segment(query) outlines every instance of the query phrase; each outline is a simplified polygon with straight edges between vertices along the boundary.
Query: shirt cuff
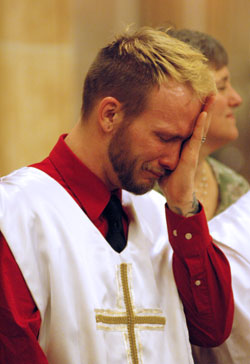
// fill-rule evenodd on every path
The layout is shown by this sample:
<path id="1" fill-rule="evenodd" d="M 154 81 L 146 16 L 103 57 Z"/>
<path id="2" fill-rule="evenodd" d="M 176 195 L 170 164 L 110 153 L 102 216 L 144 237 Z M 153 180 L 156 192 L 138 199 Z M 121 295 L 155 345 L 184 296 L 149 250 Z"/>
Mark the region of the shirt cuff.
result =
<path id="1" fill-rule="evenodd" d="M 166 204 L 165 211 L 166 209 L 166 215 L 168 231 L 169 239 L 171 245 L 175 253 L 180 257 L 184 259 L 199 256 L 204 253 L 208 246 L 211 245 L 212 239 L 209 233 L 207 222 L 203 206 L 201 205 L 200 211 L 196 214 L 190 217 L 186 217 L 177 214 L 170 210 Z"/>

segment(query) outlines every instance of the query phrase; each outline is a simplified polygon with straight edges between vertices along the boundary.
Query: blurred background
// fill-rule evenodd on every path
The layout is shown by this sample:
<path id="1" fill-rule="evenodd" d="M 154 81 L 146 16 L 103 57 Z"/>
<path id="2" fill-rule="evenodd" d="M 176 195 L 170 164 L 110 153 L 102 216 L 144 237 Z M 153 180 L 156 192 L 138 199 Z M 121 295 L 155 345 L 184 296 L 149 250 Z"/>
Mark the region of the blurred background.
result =
<path id="1" fill-rule="evenodd" d="M 216 157 L 246 177 L 250 181 L 250 49 L 250 0 L 42 0 L 0 0 L 1 7 L 0 18 L 0 169 L 0 175 L 4 175 L 17 168 L 38 161 L 46 157 L 61 133 L 69 131 L 79 117 L 80 112 L 82 85 L 85 73 L 100 47 L 112 39 L 114 34 L 122 31 L 129 23 L 136 27 L 144 25 L 157 26 L 168 23 L 180 28 L 185 27 L 207 32 L 219 39 L 228 51 L 230 62 L 229 66 L 232 76 L 232 84 L 243 98 L 243 103 L 236 112 L 241 137 L 216 153 Z"/>

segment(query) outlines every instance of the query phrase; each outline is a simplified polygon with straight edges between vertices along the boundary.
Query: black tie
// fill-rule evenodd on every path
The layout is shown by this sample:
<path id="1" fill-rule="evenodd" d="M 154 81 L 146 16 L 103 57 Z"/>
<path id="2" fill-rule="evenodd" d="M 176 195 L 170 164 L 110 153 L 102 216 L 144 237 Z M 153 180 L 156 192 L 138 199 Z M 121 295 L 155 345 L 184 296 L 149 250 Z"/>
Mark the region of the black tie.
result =
<path id="1" fill-rule="evenodd" d="M 116 195 L 111 195 L 110 201 L 109 202 L 104 210 L 103 215 L 107 218 L 108 224 L 108 232 L 106 236 L 107 240 L 114 250 L 120 253 L 125 247 L 126 245 L 126 241 L 123 228 L 122 217 L 123 211 L 121 203 L 119 199 Z"/>

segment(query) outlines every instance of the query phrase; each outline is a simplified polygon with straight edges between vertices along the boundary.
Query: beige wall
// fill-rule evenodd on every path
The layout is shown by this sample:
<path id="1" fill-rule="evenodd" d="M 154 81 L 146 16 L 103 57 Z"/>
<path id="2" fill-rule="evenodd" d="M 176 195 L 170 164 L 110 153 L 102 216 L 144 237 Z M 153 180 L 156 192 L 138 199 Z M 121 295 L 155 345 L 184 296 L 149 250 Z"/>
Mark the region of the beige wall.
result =
<path id="1" fill-rule="evenodd" d="M 207 27 L 207 31 L 216 37 L 221 40 L 228 52 L 230 61 L 229 66 L 231 73 L 232 84 L 243 98 L 243 103 L 236 112 L 240 137 L 234 142 L 220 150 L 216 155 L 218 158 L 245 176 L 250 182 L 250 90 L 250 4 L 250 0 L 210 0 L 208 8 Z"/>
<path id="2" fill-rule="evenodd" d="M 172 25 L 178 27 L 188 27 L 192 25 L 193 28 L 199 28 L 200 30 L 205 27 L 206 17 L 206 13 L 205 11 L 207 2 L 204 0 L 156 0 L 158 1 L 150 0 L 141 0 L 141 22 L 146 25 L 155 26 L 166 24 Z"/>
<path id="3" fill-rule="evenodd" d="M 228 50 L 233 84 L 245 100 L 238 113 L 238 123 L 241 135 L 238 141 L 233 143 L 219 153 L 220 158 L 243 174 L 250 180 L 249 146 L 250 132 L 249 124 L 250 114 L 249 110 L 250 100 L 249 79 L 250 59 L 249 55 L 250 49 L 250 0 L 105 0 L 44 0 L 40 1 L 26 0 L 1 0 L 0 23 L 0 73 L 1 77 L 0 92 L 0 176 L 14 169 L 41 159 L 47 154 L 56 141 L 59 134 L 69 130 L 78 117 L 81 101 L 81 92 L 83 78 L 98 49 L 127 24 L 142 25 L 158 25 L 168 23 L 181 27 L 188 27 L 208 32 L 221 40 Z"/>
<path id="4" fill-rule="evenodd" d="M 6 173 L 20 166 L 44 157 L 55 140 L 57 134 L 68 129 L 74 107 L 74 88 L 72 77 L 74 70 L 72 39 L 72 8 L 68 0 L 45 0 L 35 2 L 31 0 L 1 0 L 0 28 L 0 71 L 1 77 L 0 90 L 1 94 L 0 115 L 1 119 L 0 128 L 0 174 Z"/>
<path id="5" fill-rule="evenodd" d="M 69 130 L 78 117 L 81 99 L 82 80 L 88 66 L 99 48 L 116 32 L 123 28 L 124 24 L 131 23 L 137 24 L 139 13 L 136 0 L 66 0 L 1 0 L 0 25 L 0 73 L 1 77 L 0 94 L 0 175 L 3 175 L 21 166 L 43 159 L 57 140 L 58 135 Z"/>

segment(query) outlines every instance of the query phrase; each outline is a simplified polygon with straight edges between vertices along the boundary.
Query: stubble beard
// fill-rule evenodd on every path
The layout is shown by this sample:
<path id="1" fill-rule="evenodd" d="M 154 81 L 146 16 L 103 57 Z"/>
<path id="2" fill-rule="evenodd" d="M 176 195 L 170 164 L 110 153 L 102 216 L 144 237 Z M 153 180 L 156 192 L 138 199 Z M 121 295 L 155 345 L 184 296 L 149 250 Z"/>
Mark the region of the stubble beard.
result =
<path id="1" fill-rule="evenodd" d="M 133 193 L 137 195 L 141 195 L 153 189 L 155 184 L 155 180 L 150 181 L 147 183 L 140 183 L 136 182 L 136 167 L 138 163 L 138 159 L 131 155 L 132 145 L 129 135 L 125 127 L 120 127 L 112 138 L 109 145 L 108 151 L 109 159 L 116 174 L 121 184 L 122 189 L 126 190 Z"/>

